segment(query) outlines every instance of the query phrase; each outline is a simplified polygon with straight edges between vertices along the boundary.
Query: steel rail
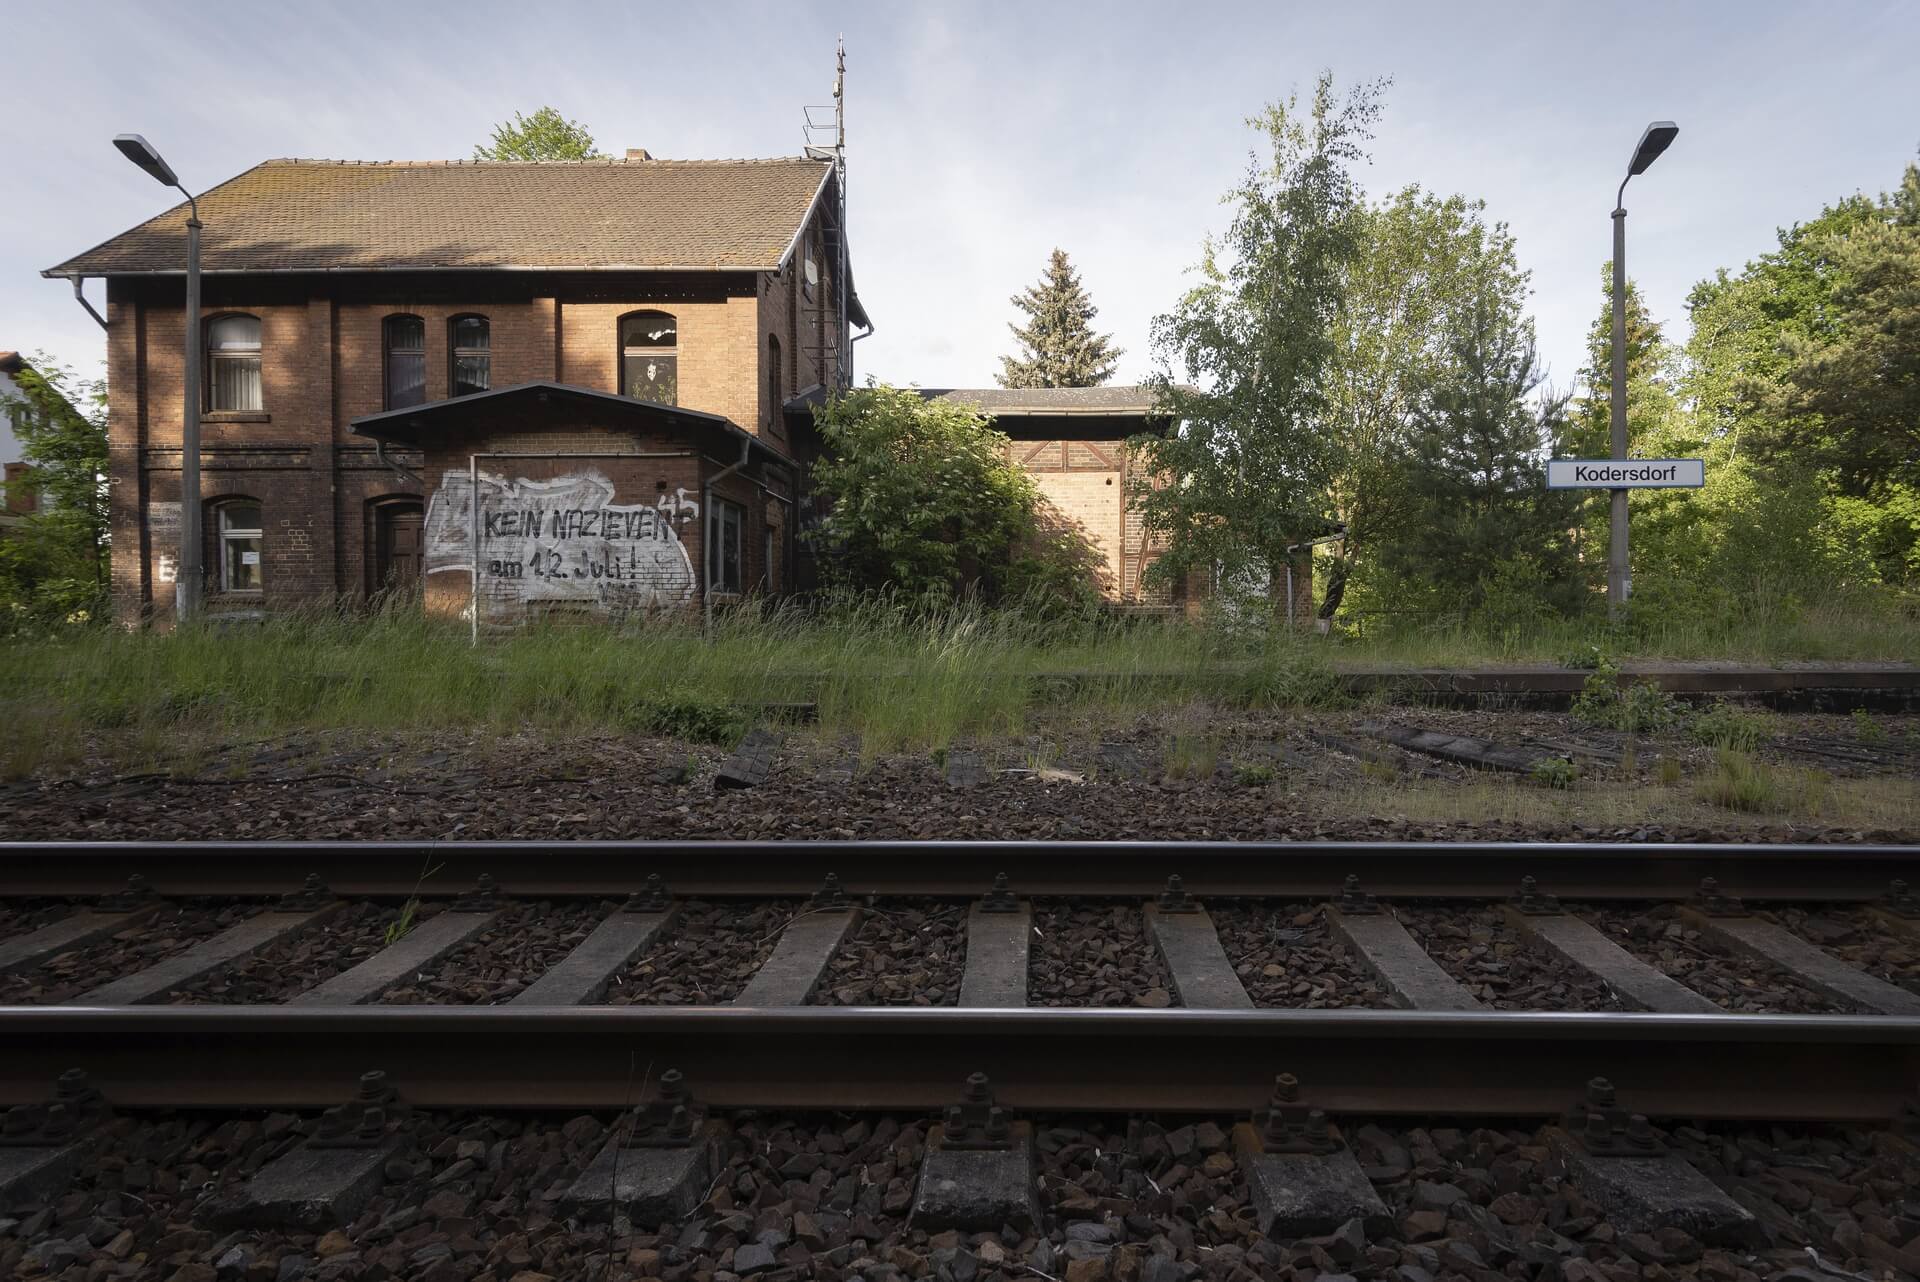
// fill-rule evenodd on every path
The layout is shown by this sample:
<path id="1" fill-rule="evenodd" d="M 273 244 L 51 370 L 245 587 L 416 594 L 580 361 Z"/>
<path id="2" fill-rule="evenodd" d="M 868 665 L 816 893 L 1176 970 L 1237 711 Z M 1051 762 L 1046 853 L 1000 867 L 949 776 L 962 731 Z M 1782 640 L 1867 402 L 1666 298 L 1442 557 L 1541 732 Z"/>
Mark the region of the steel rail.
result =
<path id="1" fill-rule="evenodd" d="M 1896 877 L 1920 886 L 1920 846 L 1847 844 L 1520 842 L 1196 842 L 889 841 L 315 842 L 21 842 L 0 844 L 0 896 L 106 894 L 137 873 L 164 895 L 276 895 L 316 872 L 336 893 L 365 896 L 447 895 L 466 890 L 485 872 L 515 896 L 625 895 L 658 873 L 675 894 L 788 895 L 810 893 L 833 871 L 852 894 L 977 895 L 1004 871 L 1019 894 L 1137 896 L 1156 893 L 1175 872 L 1197 894 L 1325 897 L 1355 874 L 1368 891 L 1388 897 L 1495 898 L 1510 895 L 1526 875 L 1562 899 L 1621 900 L 1685 897 L 1710 875 L 1729 893 L 1756 900 L 1859 901 L 1880 897 Z"/>
<path id="2" fill-rule="evenodd" d="M 987 1071 L 1004 1103 L 1018 1110 L 1184 1111 L 1235 1112 L 1259 1106 L 1278 1072 L 1298 1075 L 1312 1104 L 1337 1112 L 1531 1116 L 1561 1111 L 1596 1073 L 1610 1078 L 1633 1110 L 1666 1117 L 1819 1120 L 1889 1120 L 1914 1103 L 1920 1075 L 1920 1018 L 1310 1011 L 849 1008 L 228 1008 L 206 1007 L 0 1008 L 0 1103 L 41 1099 L 60 1070 L 82 1066 L 115 1104 L 129 1107 L 314 1108 L 340 1101 L 363 1070 L 384 1068 L 404 1098 L 420 1106 L 551 1109 L 616 1108 L 648 1077 L 679 1067 L 699 1096 L 717 1105 L 821 1109 L 933 1109 L 952 1101 L 966 1072 Z"/>

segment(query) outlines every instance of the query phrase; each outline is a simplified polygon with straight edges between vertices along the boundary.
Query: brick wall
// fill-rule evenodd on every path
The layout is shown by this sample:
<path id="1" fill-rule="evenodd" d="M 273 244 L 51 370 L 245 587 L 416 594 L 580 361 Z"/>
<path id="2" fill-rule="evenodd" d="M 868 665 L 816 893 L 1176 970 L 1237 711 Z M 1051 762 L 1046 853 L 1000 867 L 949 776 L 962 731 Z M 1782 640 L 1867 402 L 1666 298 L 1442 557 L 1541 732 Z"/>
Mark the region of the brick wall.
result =
<path id="1" fill-rule="evenodd" d="M 792 365 L 803 346 L 788 328 L 763 329 L 762 321 L 801 314 L 786 294 L 792 270 L 779 279 L 713 274 L 563 275 L 490 273 L 405 276 L 206 278 L 202 318 L 241 311 L 262 321 L 262 408 L 258 414 L 203 415 L 201 433 L 204 548 L 211 584 L 214 507 L 221 499 L 245 497 L 263 505 L 263 593 L 239 597 L 210 593 L 209 608 L 254 608 L 338 594 L 360 595 L 377 586 L 371 544 L 374 510 L 386 501 L 428 498 L 418 482 L 379 458 L 371 441 L 352 432 L 352 419 L 385 409 L 384 320 L 395 313 L 420 316 L 425 328 L 427 397 L 442 400 L 450 391 L 450 320 L 466 313 L 488 317 L 493 387 L 550 379 L 617 393 L 619 386 L 618 318 L 634 310 L 658 309 L 677 317 L 680 404 L 725 417 L 784 450 L 785 431 L 775 431 L 762 360 L 769 332 L 781 336 L 783 362 Z M 126 622 L 171 617 L 178 533 L 169 506 L 179 503 L 184 331 L 179 281 L 122 281 L 108 284 L 108 341 L 112 587 L 117 617 Z M 756 579 L 765 573 L 761 534 L 769 518 L 757 514 L 748 551 Z M 418 452 L 388 449 L 388 461 L 418 474 L 423 462 Z M 737 497 L 759 514 L 758 492 L 748 485 Z"/>
<path id="2" fill-rule="evenodd" d="M 756 288 L 748 279 L 729 283 L 734 292 L 707 290 L 681 297 L 658 297 L 635 291 L 620 297 L 562 297 L 559 309 L 560 382 L 618 392 L 620 355 L 618 325 L 620 317 L 637 310 L 661 310 L 675 316 L 678 332 L 677 362 L 680 406 L 723 416 L 745 429 L 757 433 L 761 425 L 761 391 L 758 334 L 759 300 Z"/>
<path id="3" fill-rule="evenodd" d="M 481 520 L 479 559 L 483 625 L 515 624 L 544 614 L 598 615 L 702 606 L 707 584 L 707 498 L 702 488 L 739 457 L 727 457 L 708 433 L 634 428 L 620 412 L 573 403 L 476 413 L 463 429 L 437 436 L 422 452 L 429 504 L 425 606 L 436 613 L 466 617 L 473 599 L 470 514 L 451 532 L 461 547 L 434 562 L 433 534 L 446 513 L 467 512 L 463 498 L 471 467 L 508 483 L 519 497 L 514 503 L 490 502 L 487 511 L 537 511 L 544 538 L 523 538 L 517 521 L 510 529 Z M 775 573 L 784 554 L 786 477 L 757 463 L 715 482 L 713 497 L 736 503 L 744 512 L 742 586 L 748 594 L 763 589 L 769 569 L 766 532 L 775 532 L 772 550 Z M 650 509 L 658 518 L 639 522 L 629 513 L 616 540 L 552 535 L 554 513 L 579 506 L 577 487 L 603 477 L 611 490 L 593 501 L 603 508 Z M 684 553 L 686 591 L 669 590 L 673 559 Z M 563 491 L 543 490 L 541 482 L 568 482 Z"/>

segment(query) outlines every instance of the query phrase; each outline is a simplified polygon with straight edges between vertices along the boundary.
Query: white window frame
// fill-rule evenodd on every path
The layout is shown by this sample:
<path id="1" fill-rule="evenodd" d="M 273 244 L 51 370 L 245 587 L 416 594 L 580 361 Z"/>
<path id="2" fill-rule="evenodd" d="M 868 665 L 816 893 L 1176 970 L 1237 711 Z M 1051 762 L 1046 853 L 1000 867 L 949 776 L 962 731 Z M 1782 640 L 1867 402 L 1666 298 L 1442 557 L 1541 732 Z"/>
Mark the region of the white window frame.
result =
<path id="1" fill-rule="evenodd" d="M 260 595 L 264 590 L 264 514 L 258 527 L 238 527 L 231 524 L 231 513 L 241 506 L 251 506 L 258 512 L 263 512 L 262 506 L 251 500 L 236 500 L 220 504 L 216 509 L 216 523 L 218 543 L 219 589 L 221 593 L 239 595 Z M 241 544 L 253 543 L 255 587 L 234 587 L 233 569 L 244 564 L 245 549 Z"/>
<path id="2" fill-rule="evenodd" d="M 263 364 L 264 327 L 258 317 L 248 313 L 224 313 L 207 320 L 205 349 L 208 366 L 206 372 L 205 411 L 212 413 L 261 413 L 264 407 Z M 255 403 L 248 405 L 224 405 L 219 403 L 222 381 L 218 371 L 223 363 L 241 365 L 252 363 L 253 377 L 250 384 Z M 253 322 L 256 337 L 252 348 L 217 348 L 213 341 L 215 329 L 224 321 L 245 320 Z"/>

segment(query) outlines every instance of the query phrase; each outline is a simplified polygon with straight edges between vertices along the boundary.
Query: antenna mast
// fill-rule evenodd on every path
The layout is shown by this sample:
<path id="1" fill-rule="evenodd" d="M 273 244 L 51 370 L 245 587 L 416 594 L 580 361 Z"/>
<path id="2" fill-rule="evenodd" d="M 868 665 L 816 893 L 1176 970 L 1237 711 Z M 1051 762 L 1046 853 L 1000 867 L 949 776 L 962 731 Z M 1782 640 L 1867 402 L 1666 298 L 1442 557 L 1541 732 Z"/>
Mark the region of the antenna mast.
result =
<path id="1" fill-rule="evenodd" d="M 836 69 L 831 104 L 804 107 L 805 154 L 814 158 L 832 160 L 836 191 L 835 225 L 832 230 L 835 254 L 834 299 L 836 311 L 835 365 L 840 387 L 846 387 L 852 380 L 852 359 L 848 312 L 848 289 L 847 202 L 845 140 L 845 68 L 844 35 L 837 40 Z M 832 138 L 830 146 L 814 142 L 821 134 Z M 830 120 L 819 118 L 829 111 L 833 114 Z"/>

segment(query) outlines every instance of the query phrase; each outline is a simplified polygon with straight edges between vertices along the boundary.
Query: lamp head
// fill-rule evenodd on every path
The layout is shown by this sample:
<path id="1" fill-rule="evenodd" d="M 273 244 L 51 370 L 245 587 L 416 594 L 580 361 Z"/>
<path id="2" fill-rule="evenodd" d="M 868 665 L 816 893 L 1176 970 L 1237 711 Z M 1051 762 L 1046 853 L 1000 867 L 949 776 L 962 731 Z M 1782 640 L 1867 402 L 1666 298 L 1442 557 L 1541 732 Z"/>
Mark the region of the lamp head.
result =
<path id="1" fill-rule="evenodd" d="M 128 159 L 165 186 L 176 187 L 180 185 L 175 174 L 153 146 L 140 135 L 129 133 L 114 137 L 114 144 Z"/>
<path id="2" fill-rule="evenodd" d="M 1636 176 L 1644 172 L 1668 147 L 1678 132 L 1678 125 L 1670 121 L 1656 121 L 1649 125 L 1636 149 L 1629 167 L 1629 176 Z"/>

